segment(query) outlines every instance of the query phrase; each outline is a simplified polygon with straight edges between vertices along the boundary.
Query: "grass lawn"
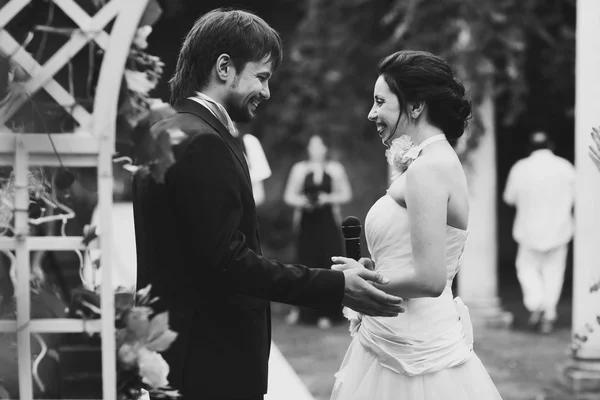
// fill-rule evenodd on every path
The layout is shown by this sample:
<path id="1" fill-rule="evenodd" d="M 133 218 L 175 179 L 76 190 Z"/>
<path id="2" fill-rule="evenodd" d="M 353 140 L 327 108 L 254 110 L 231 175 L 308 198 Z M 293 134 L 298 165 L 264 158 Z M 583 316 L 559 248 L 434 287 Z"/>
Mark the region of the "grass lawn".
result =
<path id="1" fill-rule="evenodd" d="M 522 327 L 525 316 L 516 315 L 515 329 L 509 330 L 479 328 L 475 330 L 475 349 L 497 386 L 504 400 L 571 400 L 575 398 L 562 389 L 556 382 L 557 366 L 568 358 L 566 353 L 569 342 L 570 330 L 565 322 L 560 323 L 552 335 L 542 336 L 529 332 Z M 333 375 L 338 370 L 351 339 L 346 324 L 327 330 L 321 330 L 315 327 L 299 325 L 289 327 L 283 320 L 288 306 L 273 304 L 273 340 L 287 359 L 313 395 L 316 400 L 324 400 L 329 399 L 334 379 Z"/>

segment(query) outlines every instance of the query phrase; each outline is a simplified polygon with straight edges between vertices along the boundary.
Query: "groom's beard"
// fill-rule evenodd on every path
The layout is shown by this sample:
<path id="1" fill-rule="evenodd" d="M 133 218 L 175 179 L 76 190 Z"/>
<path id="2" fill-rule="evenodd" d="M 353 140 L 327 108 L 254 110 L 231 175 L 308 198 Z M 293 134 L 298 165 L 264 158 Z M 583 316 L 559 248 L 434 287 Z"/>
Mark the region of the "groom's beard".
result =
<path id="1" fill-rule="evenodd" d="M 250 103 L 254 96 L 248 96 L 248 93 L 244 94 L 232 91 L 228 97 L 224 101 L 224 106 L 229 114 L 230 118 L 235 122 L 240 123 L 244 123 L 251 122 L 255 118 L 256 114 L 250 111 Z M 236 85 L 234 88 L 238 87 Z"/>
<path id="2" fill-rule="evenodd" d="M 249 108 L 249 104 L 240 103 L 236 103 L 235 99 L 231 99 L 230 101 L 226 102 L 225 107 L 233 121 L 239 123 L 245 123 L 250 122 L 254 119 L 255 115 L 250 112 Z"/>

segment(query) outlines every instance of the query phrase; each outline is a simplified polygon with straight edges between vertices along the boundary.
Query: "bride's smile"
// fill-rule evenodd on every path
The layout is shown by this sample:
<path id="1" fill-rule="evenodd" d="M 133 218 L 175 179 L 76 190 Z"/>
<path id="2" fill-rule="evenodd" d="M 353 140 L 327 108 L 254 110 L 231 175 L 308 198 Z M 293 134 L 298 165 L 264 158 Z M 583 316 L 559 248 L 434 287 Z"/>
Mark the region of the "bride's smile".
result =
<path id="1" fill-rule="evenodd" d="M 375 83 L 374 94 L 374 103 L 368 115 L 368 119 L 376 124 L 377 133 L 381 138 L 383 144 L 389 148 L 392 140 L 403 135 L 406 129 L 407 118 L 402 115 L 399 101 L 396 95 L 391 91 L 389 86 L 384 77 L 380 76 Z"/>

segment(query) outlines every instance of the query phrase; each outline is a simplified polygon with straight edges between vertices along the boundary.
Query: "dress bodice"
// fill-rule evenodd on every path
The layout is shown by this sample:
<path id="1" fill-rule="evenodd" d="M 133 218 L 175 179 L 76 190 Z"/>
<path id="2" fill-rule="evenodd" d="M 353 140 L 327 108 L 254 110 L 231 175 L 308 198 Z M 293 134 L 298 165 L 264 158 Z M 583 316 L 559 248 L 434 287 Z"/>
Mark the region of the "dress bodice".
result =
<path id="1" fill-rule="evenodd" d="M 413 258 L 409 225 L 407 210 L 396 202 L 391 196 L 386 194 L 374 204 L 367 215 L 365 223 L 365 232 L 369 251 L 379 271 L 412 267 Z M 468 236 L 467 231 L 447 225 L 446 232 L 446 255 L 447 287 L 451 285 L 453 279 L 459 268 L 461 256 Z"/>
<path id="2" fill-rule="evenodd" d="M 439 297 L 406 299 L 403 304 L 405 312 L 393 318 L 362 316 L 353 334 L 358 334 L 361 343 L 376 355 L 382 365 L 397 372 L 411 376 L 419 375 L 462 364 L 468 360 L 472 352 L 472 328 L 467 308 L 459 298 L 455 299 L 452 293 L 451 283 L 459 268 L 461 256 L 468 236 L 468 232 L 448 225 L 446 229 L 446 260 L 447 282 L 445 289 Z M 382 272 L 413 267 L 413 259 L 408 211 L 397 203 L 391 196 L 385 195 L 376 202 L 368 213 L 365 224 L 365 231 L 368 247 L 378 271 Z"/>

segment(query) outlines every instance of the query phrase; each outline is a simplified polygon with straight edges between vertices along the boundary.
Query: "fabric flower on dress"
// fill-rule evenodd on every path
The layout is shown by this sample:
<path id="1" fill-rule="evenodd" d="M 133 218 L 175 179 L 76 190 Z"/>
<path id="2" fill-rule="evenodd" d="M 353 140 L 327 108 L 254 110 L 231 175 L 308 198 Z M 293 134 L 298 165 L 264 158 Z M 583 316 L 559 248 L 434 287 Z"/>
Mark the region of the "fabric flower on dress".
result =
<path id="1" fill-rule="evenodd" d="M 359 313 L 347 307 L 343 307 L 343 314 L 345 318 L 349 320 L 350 324 L 349 326 L 349 330 L 351 334 L 351 336 L 353 336 L 357 333 L 362 321 L 362 314 Z"/>
<path id="2" fill-rule="evenodd" d="M 420 152 L 420 148 L 413 143 L 407 135 L 402 135 L 402 136 L 392 141 L 390 148 L 387 149 L 385 153 L 388 164 L 393 167 L 392 180 L 396 179 L 406 171 L 409 166 L 418 156 Z"/>

